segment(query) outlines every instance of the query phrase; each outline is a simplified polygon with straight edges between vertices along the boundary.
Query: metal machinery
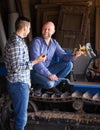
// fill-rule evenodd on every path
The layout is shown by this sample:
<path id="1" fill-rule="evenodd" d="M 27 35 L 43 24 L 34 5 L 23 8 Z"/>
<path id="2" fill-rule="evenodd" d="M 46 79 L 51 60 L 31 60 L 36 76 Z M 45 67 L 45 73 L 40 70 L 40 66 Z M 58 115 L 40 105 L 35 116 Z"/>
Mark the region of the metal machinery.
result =
<path id="1" fill-rule="evenodd" d="M 86 130 L 100 130 L 100 83 L 95 81 L 91 82 L 87 78 L 87 81 L 70 81 L 70 80 L 66 78 L 64 79 L 62 78 L 63 83 L 59 85 L 61 86 L 58 86 L 61 91 L 63 91 L 61 95 L 58 95 L 49 91 L 44 92 L 41 97 L 35 96 L 34 95 L 34 88 L 30 93 L 30 98 L 28 110 L 28 122 L 25 130 L 30 130 L 35 129 L 40 130 L 47 130 L 45 129 L 53 130 L 57 129 L 62 130 L 81 130 L 79 129 Z M 6 74 L 6 70 L 4 69 L 4 65 L 5 64 L 1 63 L 1 69 L 0 88 L 0 130 L 12 130 L 14 116 L 13 113 L 13 108 L 9 97 L 7 93 L 5 88 L 6 84 L 5 76 Z M 92 66 L 94 62 L 92 61 L 90 57 L 90 61 L 88 62 L 88 66 L 85 70 L 84 75 L 86 78 L 89 77 L 88 72 L 89 74 L 92 69 L 92 71 L 94 70 L 90 66 Z M 93 55 L 92 59 L 96 59 L 96 55 Z M 66 87 L 68 91 L 64 91 L 62 90 Z M 2 70 L 3 72 L 5 74 L 2 74 Z"/>

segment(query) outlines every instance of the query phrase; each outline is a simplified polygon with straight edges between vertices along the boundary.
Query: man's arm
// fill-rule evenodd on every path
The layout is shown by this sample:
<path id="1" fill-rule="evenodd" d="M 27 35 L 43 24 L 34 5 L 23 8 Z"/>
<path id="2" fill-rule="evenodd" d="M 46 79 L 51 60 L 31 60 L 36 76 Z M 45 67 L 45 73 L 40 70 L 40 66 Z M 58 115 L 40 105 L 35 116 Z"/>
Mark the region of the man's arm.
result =
<path id="1" fill-rule="evenodd" d="M 36 59 L 37 57 L 41 55 L 41 41 L 38 39 L 34 39 L 30 44 L 29 48 L 30 58 L 32 60 Z M 39 73 L 45 76 L 45 77 L 49 77 L 47 76 L 52 74 L 50 72 L 48 69 L 44 64 L 44 62 L 39 62 L 41 63 L 36 63 L 38 64 L 34 65 L 34 69 Z"/>
<path id="2" fill-rule="evenodd" d="M 78 51 L 77 50 L 76 55 L 71 54 L 67 54 L 63 48 L 59 45 L 59 44 L 55 39 L 56 47 L 56 55 L 60 57 L 62 59 L 67 62 L 76 60 L 82 53 L 80 52 L 82 51 Z"/>

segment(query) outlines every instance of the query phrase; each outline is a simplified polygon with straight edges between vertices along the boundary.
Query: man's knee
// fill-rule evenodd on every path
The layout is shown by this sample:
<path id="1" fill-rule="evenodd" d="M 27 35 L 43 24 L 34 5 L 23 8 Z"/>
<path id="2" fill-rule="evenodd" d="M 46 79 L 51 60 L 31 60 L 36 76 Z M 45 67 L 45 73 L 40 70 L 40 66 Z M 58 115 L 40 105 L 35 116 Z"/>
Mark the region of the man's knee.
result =
<path id="1" fill-rule="evenodd" d="M 71 62 L 65 62 L 65 68 L 69 70 L 72 70 L 73 68 L 73 63 Z"/>
<path id="2" fill-rule="evenodd" d="M 68 66 L 71 71 L 73 68 L 73 63 L 72 62 L 68 62 L 67 64 L 67 68 Z"/>
<path id="3" fill-rule="evenodd" d="M 53 88 L 55 83 L 55 81 L 53 81 L 49 80 L 49 81 L 45 83 L 45 87 L 48 89 Z"/>

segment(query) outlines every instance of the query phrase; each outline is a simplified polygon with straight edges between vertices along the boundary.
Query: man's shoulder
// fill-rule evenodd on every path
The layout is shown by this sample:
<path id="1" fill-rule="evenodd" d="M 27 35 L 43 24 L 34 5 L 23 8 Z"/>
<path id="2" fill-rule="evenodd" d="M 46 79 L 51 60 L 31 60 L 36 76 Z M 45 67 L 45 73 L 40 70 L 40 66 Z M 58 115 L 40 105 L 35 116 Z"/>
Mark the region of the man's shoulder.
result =
<path id="1" fill-rule="evenodd" d="M 38 36 L 36 38 L 35 36 L 31 42 L 31 44 L 39 44 L 43 43 L 43 38 Z"/>
<path id="2" fill-rule="evenodd" d="M 40 36 L 36 36 L 38 37 L 34 37 L 33 40 L 33 41 L 36 40 L 40 40 L 44 39 Z"/>
<path id="3" fill-rule="evenodd" d="M 30 43 L 33 43 L 31 44 L 41 41 L 41 37 L 37 36 L 38 37 L 34 37 L 31 41 Z"/>
<path id="4" fill-rule="evenodd" d="M 54 38 L 51 39 L 54 44 L 58 44 L 57 40 Z"/>
<path id="5" fill-rule="evenodd" d="M 12 46 L 12 45 L 17 46 L 21 45 L 23 43 L 23 39 L 19 36 L 14 33 L 9 37 L 9 38 L 7 42 L 9 44 Z"/>

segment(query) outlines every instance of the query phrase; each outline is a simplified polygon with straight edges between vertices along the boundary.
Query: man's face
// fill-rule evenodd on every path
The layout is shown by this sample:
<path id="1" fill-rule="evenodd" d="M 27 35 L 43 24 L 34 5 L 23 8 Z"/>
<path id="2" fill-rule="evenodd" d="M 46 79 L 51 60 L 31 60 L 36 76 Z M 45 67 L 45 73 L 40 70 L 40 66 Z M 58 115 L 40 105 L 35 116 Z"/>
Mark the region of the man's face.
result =
<path id="1" fill-rule="evenodd" d="M 42 29 L 42 34 L 45 39 L 51 38 L 51 37 L 54 33 L 55 32 L 55 28 L 53 24 L 52 23 L 48 23 L 44 25 Z"/>

